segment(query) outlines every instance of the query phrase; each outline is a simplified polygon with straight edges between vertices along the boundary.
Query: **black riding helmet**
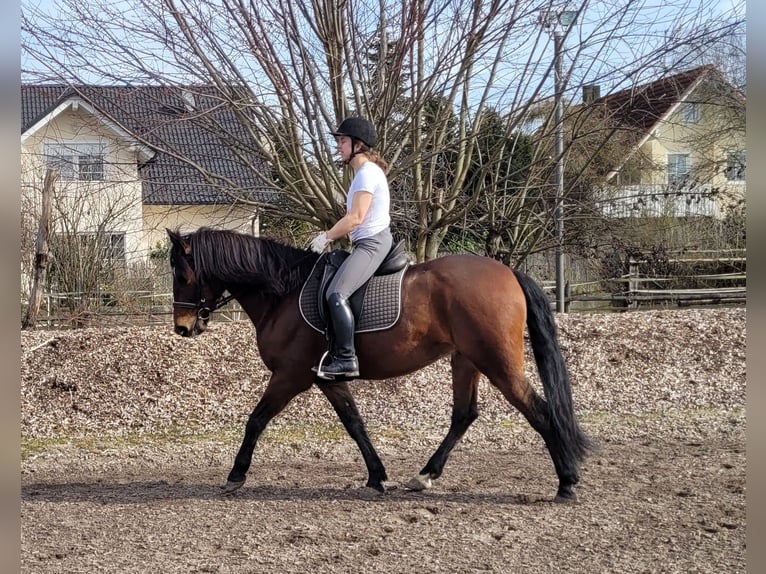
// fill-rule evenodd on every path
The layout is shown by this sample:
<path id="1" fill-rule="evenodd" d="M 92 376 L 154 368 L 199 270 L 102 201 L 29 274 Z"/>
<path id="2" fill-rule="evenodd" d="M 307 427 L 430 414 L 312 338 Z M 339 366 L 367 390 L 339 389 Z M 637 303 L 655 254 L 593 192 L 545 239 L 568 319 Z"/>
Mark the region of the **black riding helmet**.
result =
<path id="1" fill-rule="evenodd" d="M 336 130 L 330 134 L 336 136 L 347 136 L 360 141 L 370 148 L 374 148 L 377 142 L 377 134 L 374 125 L 369 121 L 363 118 L 357 117 L 350 117 L 343 120 Z"/>

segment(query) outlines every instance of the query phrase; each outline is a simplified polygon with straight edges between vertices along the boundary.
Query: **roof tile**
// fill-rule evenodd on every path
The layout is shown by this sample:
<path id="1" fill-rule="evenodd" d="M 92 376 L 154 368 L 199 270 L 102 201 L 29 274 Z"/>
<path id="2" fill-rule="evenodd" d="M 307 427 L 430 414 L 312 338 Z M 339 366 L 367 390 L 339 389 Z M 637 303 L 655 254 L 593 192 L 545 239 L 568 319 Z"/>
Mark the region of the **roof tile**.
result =
<path id="1" fill-rule="evenodd" d="M 258 174 L 269 174 L 268 165 L 248 142 L 250 138 L 245 128 L 228 106 L 224 105 L 213 86 L 168 87 L 164 86 L 78 86 L 22 84 L 21 89 L 22 134 L 62 102 L 75 97 L 82 98 L 156 152 L 153 159 L 139 166 L 144 203 L 168 205 L 197 204 L 234 204 L 231 194 L 256 201 L 273 201 L 276 195 Z M 212 176 L 210 182 L 196 169 L 183 160 L 176 158 L 175 154 L 191 159 Z M 195 106 L 188 109 L 184 93 L 193 98 Z"/>
<path id="2" fill-rule="evenodd" d="M 626 127 L 638 129 L 644 133 L 654 126 L 686 93 L 701 77 L 714 69 L 712 65 L 705 65 L 654 81 L 643 85 L 637 86 L 607 95 L 595 100 L 592 105 L 604 105 L 615 122 Z"/>

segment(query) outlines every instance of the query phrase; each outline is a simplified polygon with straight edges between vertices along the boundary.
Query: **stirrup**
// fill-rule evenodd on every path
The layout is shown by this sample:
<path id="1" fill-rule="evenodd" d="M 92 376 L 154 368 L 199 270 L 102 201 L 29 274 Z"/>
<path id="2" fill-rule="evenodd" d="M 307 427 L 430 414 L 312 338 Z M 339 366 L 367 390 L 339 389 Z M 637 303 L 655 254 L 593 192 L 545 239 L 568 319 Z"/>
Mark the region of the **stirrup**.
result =
<path id="1" fill-rule="evenodd" d="M 318 366 L 311 369 L 316 371 L 318 377 L 327 380 L 333 380 L 335 377 L 329 377 L 324 373 L 322 369 L 326 358 L 330 353 L 329 349 L 325 351 L 320 359 Z"/>

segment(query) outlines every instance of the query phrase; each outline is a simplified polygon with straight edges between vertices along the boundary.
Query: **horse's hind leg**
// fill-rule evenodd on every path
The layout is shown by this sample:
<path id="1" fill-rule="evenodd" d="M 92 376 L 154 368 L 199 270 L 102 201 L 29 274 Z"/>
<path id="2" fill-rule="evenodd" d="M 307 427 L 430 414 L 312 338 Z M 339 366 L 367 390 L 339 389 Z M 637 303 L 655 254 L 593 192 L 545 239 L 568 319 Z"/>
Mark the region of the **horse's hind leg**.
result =
<path id="1" fill-rule="evenodd" d="M 227 494 L 235 491 L 245 483 L 247 472 L 251 465 L 254 448 L 261 434 L 267 425 L 278 413 L 282 411 L 295 396 L 311 387 L 313 380 L 304 374 L 291 376 L 283 373 L 273 373 L 271 378 L 261 398 L 252 412 L 248 420 L 243 440 L 235 459 L 233 467 L 229 474 L 225 490 Z"/>
<path id="2" fill-rule="evenodd" d="M 490 383 L 497 387 L 507 400 L 520 411 L 534 429 L 541 435 L 551 456 L 559 481 L 559 487 L 555 498 L 555 502 L 572 502 L 576 501 L 574 486 L 578 481 L 577 472 L 567 465 L 560 446 L 562 439 L 555 431 L 551 423 L 551 413 L 549 404 L 541 397 L 529 383 L 522 371 L 510 375 L 498 376 L 492 374 L 488 376 Z"/>
<path id="3" fill-rule="evenodd" d="M 453 389 L 453 407 L 450 426 L 446 436 L 438 448 L 418 475 L 410 480 L 405 486 L 412 490 L 422 490 L 428 488 L 432 485 L 432 480 L 437 478 L 441 475 L 448 458 L 454 447 L 478 416 L 477 402 L 480 373 L 474 365 L 464 356 L 455 351 L 451 358 Z"/>
<path id="4" fill-rule="evenodd" d="M 347 382 L 323 382 L 317 385 L 329 400 L 347 431 L 359 447 L 368 470 L 368 480 L 366 485 L 380 492 L 385 492 L 383 482 L 387 480 L 387 475 L 383 464 L 372 444 L 367 433 L 364 423 L 359 413 Z"/>

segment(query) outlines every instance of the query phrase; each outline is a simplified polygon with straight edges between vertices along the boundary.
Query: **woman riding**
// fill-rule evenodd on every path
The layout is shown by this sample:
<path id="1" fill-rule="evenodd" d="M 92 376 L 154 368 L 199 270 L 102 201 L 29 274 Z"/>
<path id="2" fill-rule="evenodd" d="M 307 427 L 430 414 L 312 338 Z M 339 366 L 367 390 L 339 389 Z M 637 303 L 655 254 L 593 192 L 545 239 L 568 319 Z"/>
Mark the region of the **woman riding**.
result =
<path id="1" fill-rule="evenodd" d="M 348 191 L 346 203 L 346 214 L 328 230 L 317 235 L 311 243 L 311 248 L 318 253 L 323 252 L 329 243 L 349 235 L 352 242 L 351 253 L 340 267 L 329 286 L 326 294 L 335 342 L 331 362 L 319 370 L 327 379 L 359 377 L 359 367 L 354 344 L 354 317 L 348 301 L 352 294 L 372 276 L 390 250 L 393 242 L 390 227 L 390 193 L 386 175 L 387 163 L 374 148 L 377 142 L 376 129 L 370 121 L 359 117 L 350 117 L 343 120 L 335 132 L 330 132 L 336 139 L 338 153 L 343 163 L 353 168 L 354 176 Z"/>

